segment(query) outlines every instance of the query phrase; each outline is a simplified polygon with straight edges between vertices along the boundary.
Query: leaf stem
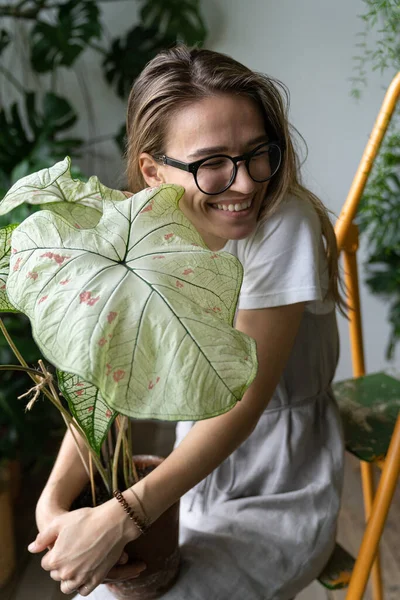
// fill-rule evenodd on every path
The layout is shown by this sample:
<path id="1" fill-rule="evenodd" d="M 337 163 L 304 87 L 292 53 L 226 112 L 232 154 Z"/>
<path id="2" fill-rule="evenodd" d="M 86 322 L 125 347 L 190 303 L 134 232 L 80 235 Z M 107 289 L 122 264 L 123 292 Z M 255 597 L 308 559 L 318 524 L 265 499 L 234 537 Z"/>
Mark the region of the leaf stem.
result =
<path id="1" fill-rule="evenodd" d="M 96 507 L 96 498 L 95 483 L 94 478 L 93 463 L 92 456 L 93 455 L 89 454 L 89 461 L 90 481 L 91 485 L 92 501 L 93 507 Z"/>
<path id="2" fill-rule="evenodd" d="M 126 425 L 127 417 L 123 416 L 119 416 L 121 417 L 117 417 L 119 430 L 116 442 L 114 455 L 113 460 L 112 483 L 113 490 L 118 489 L 118 468 L 119 458 L 123 436 Z"/>
<path id="3" fill-rule="evenodd" d="M 20 371 L 25 372 L 30 375 L 39 376 L 37 377 L 45 378 L 45 377 L 41 372 L 31 368 L 18 365 L 6 364 L 8 365 L 0 365 L 0 371 Z"/>
<path id="4" fill-rule="evenodd" d="M 128 419 L 127 438 L 128 438 L 127 445 L 127 451 L 129 463 L 129 480 L 132 482 L 131 485 L 134 483 L 138 483 L 139 479 L 135 464 L 134 465 L 133 456 L 132 433 L 132 423 Z"/>

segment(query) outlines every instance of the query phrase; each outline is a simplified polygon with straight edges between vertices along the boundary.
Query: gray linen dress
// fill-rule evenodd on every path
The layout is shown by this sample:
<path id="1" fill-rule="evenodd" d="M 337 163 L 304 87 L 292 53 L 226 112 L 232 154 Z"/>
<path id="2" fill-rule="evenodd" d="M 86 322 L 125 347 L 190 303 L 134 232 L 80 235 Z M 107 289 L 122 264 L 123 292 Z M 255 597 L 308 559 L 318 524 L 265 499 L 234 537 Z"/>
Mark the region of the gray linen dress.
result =
<path id="1" fill-rule="evenodd" d="M 180 539 L 182 554 L 181 574 L 174 587 L 163 596 L 162 600 L 290 600 L 319 575 L 334 547 L 342 483 L 343 457 L 343 441 L 338 410 L 330 387 L 338 360 L 338 339 L 334 303 L 326 298 L 327 274 L 318 217 L 306 201 L 289 197 L 273 216 L 259 226 L 254 234 L 245 240 L 228 242 L 224 249 L 239 257 L 244 267 L 244 279 L 239 302 L 239 309 L 262 308 L 306 301 L 306 308 L 290 357 L 277 388 L 250 437 L 213 472 L 182 498 Z M 100 586 L 88 597 L 92 600 L 112 600 L 112 595 L 104 586 Z M 182 422 L 177 425 L 177 445 L 185 436 L 194 423 Z"/>

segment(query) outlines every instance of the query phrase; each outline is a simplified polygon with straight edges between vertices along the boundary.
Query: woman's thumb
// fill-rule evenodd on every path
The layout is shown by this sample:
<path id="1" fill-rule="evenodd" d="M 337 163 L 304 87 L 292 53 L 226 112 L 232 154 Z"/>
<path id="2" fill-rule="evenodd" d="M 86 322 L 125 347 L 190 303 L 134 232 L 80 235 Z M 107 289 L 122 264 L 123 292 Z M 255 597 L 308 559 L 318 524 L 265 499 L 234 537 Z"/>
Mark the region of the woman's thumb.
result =
<path id="1" fill-rule="evenodd" d="M 54 528 L 50 527 L 43 532 L 38 534 L 36 538 L 28 547 L 28 551 L 32 553 L 37 553 L 41 552 L 45 550 L 54 543 L 57 537 L 57 533 Z"/>

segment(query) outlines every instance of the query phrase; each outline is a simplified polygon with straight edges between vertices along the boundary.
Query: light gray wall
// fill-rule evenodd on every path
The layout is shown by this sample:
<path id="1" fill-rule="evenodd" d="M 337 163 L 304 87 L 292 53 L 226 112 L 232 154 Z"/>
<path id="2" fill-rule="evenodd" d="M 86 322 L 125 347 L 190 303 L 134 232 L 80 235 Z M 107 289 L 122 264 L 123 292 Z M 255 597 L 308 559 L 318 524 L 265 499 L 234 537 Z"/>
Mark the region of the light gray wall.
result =
<path id="1" fill-rule="evenodd" d="M 384 95 L 384 87 L 393 75 L 388 73 L 382 80 L 376 72 L 370 72 L 368 87 L 359 103 L 350 97 L 350 79 L 354 64 L 352 57 L 357 54 L 356 35 L 362 28 L 361 20 L 357 16 L 365 10 L 361 0 L 247 0 L 202 0 L 201 4 L 210 32 L 206 47 L 227 53 L 254 69 L 267 73 L 279 79 L 287 85 L 291 94 L 291 120 L 307 141 L 309 153 L 303 171 L 305 180 L 311 189 L 318 194 L 332 211 L 338 214 L 346 196 Z M 57 81 L 57 88 L 60 92 L 68 94 L 85 117 L 78 130 L 85 137 L 97 137 L 114 131 L 124 119 L 125 107 L 102 81 L 97 55 L 89 50 L 79 62 L 78 75 L 90 93 L 93 102 L 85 102 L 85 90 L 77 82 L 77 77 L 64 71 Z M 386 305 L 374 297 L 362 285 L 362 298 L 367 366 L 371 372 L 385 367 L 384 352 L 389 330 L 386 320 Z M 116 185 L 121 179 L 123 166 L 111 141 L 87 148 L 85 163 L 88 172 L 98 174 L 105 183 Z M 138 2 L 134 0 L 117 0 L 103 5 L 104 18 L 110 37 L 119 35 L 131 27 L 136 17 Z M 342 351 L 337 377 L 343 378 L 351 376 L 351 370 L 347 326 L 340 317 Z M 5 57 L 15 74 L 15 56 L 10 54 Z M 96 125 L 91 125 L 90 113 Z"/>

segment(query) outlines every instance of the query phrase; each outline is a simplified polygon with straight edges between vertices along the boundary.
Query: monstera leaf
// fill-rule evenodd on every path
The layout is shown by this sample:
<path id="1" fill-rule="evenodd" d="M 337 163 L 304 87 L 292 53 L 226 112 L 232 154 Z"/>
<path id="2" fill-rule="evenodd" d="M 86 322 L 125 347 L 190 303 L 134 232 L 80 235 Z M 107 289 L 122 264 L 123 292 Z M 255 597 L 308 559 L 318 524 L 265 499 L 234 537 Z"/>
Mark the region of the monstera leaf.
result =
<path id="1" fill-rule="evenodd" d="M 136 79 L 144 67 L 165 45 L 164 41 L 160 41 L 157 27 L 145 28 L 139 24 L 128 32 L 124 38 L 118 38 L 113 41 L 111 47 L 104 60 L 103 65 L 105 77 L 108 83 L 114 86 L 116 92 L 120 98 L 125 98 L 129 93 L 132 86 L 132 82 Z"/>
<path id="2" fill-rule="evenodd" d="M 104 402 L 98 389 L 76 375 L 57 371 L 60 390 L 67 401 L 72 414 L 84 431 L 89 442 L 92 448 L 99 454 L 104 440 L 111 425 L 117 414 Z"/>
<path id="3" fill-rule="evenodd" d="M 51 212 L 41 211 L 31 216 L 14 231 L 12 241 L 13 249 L 7 286 L 10 301 L 30 318 L 35 339 L 42 352 L 59 370 L 75 374 L 96 387 L 109 407 L 131 417 L 179 420 L 211 417 L 229 410 L 242 396 L 256 375 L 255 342 L 232 327 L 242 276 L 242 266 L 231 254 L 208 251 L 201 237 L 177 206 L 184 189 L 166 184 L 153 190 L 145 190 L 126 200 L 120 201 L 105 200 L 103 216 L 97 226 L 88 230 L 78 229 L 65 219 Z"/>
<path id="4" fill-rule="evenodd" d="M 25 202 L 34 205 L 45 205 L 48 209 L 58 213 L 78 228 L 87 228 L 95 226 L 100 220 L 103 207 L 103 201 L 107 199 L 116 201 L 125 199 L 124 193 L 116 190 L 112 190 L 101 184 L 96 177 L 91 177 L 86 183 L 71 178 L 71 163 L 68 156 L 64 160 L 51 167 L 29 175 L 21 179 L 14 184 L 0 203 L 0 215 L 5 214 Z"/>
<path id="5" fill-rule="evenodd" d="M 99 38 L 101 34 L 101 24 L 99 18 L 99 8 L 94 0 L 70 0 L 59 6 L 56 25 L 41 21 L 37 22 L 31 33 L 31 61 L 33 69 L 40 73 L 52 71 L 59 65 L 70 67 L 93 38 Z"/>
<path id="6" fill-rule="evenodd" d="M 166 3 L 165 0 L 146 0 L 141 10 L 141 17 L 143 22 L 146 27 L 157 27 L 162 36 L 167 36 L 175 41 L 182 41 L 189 45 L 199 44 L 203 42 L 206 36 L 206 28 L 200 12 L 198 0 L 170 0 Z"/>
<path id="7" fill-rule="evenodd" d="M 13 231 L 17 226 L 16 224 L 12 224 L 0 229 L 0 312 L 19 312 L 9 301 L 6 291 L 6 283 L 9 272 L 9 268 L 11 249 L 11 235 Z"/>
<path id="8" fill-rule="evenodd" d="M 28 174 L 50 165 L 70 152 L 76 152 L 81 144 L 81 140 L 77 138 L 60 138 L 61 134 L 76 122 L 77 116 L 68 101 L 52 93 L 46 93 L 43 98 L 41 109 L 37 109 L 37 95 L 32 92 L 26 92 L 24 96 L 24 102 L 22 106 L 16 103 L 12 104 L 8 109 L 0 109 L 0 188 L 7 189 L 15 181 Z M 4 195 L 0 189 L 0 198 Z"/>

